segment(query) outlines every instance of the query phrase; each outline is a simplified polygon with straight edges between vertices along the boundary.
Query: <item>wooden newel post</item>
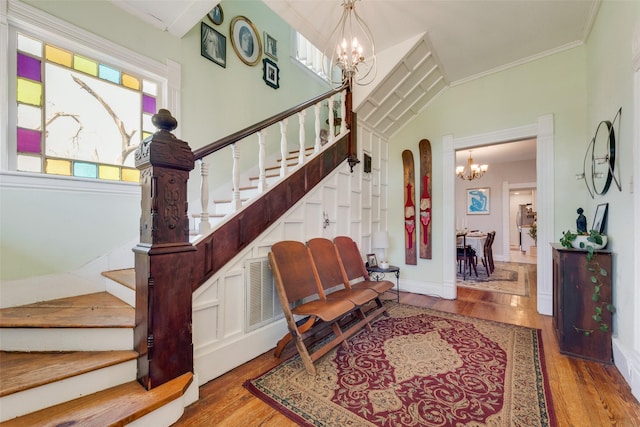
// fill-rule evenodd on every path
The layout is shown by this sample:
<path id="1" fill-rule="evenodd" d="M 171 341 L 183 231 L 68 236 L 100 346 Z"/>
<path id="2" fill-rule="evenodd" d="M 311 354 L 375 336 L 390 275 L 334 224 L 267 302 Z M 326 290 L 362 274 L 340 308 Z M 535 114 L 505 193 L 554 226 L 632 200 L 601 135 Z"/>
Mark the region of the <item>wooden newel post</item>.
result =
<path id="1" fill-rule="evenodd" d="M 135 166 L 139 169 L 142 194 L 140 230 L 140 243 L 134 248 L 136 277 L 136 308 L 134 338 L 134 348 L 139 353 L 137 378 L 140 383 L 148 389 L 154 388 L 183 374 L 193 371 L 192 315 L 192 296 L 191 285 L 193 270 L 192 252 L 197 249 L 189 242 L 189 223 L 187 211 L 187 185 L 189 173 L 194 167 L 194 156 L 188 144 L 178 139 L 171 133 L 177 126 L 177 122 L 168 110 L 162 109 L 151 118 L 158 131 L 143 141 L 135 154 Z"/>

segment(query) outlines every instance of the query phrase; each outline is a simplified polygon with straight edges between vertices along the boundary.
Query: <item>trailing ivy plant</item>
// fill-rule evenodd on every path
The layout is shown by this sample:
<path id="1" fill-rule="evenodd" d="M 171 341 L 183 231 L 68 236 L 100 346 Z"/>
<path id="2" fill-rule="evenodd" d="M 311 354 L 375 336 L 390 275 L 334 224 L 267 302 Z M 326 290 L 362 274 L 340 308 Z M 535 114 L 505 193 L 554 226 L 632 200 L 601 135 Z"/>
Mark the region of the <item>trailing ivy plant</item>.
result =
<path id="1" fill-rule="evenodd" d="M 593 290 L 592 299 L 595 305 L 595 312 L 591 318 L 599 324 L 598 328 L 601 332 L 605 333 L 609 331 L 610 327 L 603 319 L 602 315 L 605 310 L 615 314 L 615 308 L 611 302 L 601 300 L 601 289 L 603 285 L 601 278 L 609 276 L 607 270 L 599 265 L 597 258 L 597 253 L 591 245 L 585 245 L 582 241 L 579 248 L 586 249 L 586 267 L 590 273 L 590 283 L 594 286 Z M 561 245 L 568 248 L 573 248 L 572 243 L 579 234 L 568 231 L 564 233 L 560 240 Z M 595 230 L 591 230 L 587 241 L 601 245 L 603 241 L 601 234 Z M 596 330 L 590 329 L 580 328 L 574 325 L 574 329 L 588 337 Z"/>

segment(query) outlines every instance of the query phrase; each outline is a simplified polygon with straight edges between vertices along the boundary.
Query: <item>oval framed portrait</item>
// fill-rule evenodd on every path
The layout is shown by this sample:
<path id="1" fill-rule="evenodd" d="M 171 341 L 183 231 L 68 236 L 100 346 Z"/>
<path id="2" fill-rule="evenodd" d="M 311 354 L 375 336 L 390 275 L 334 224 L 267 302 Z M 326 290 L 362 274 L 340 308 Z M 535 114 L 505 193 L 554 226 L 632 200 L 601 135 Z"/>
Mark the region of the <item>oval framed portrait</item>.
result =
<path id="1" fill-rule="evenodd" d="M 224 19 L 224 14 L 221 6 L 217 5 L 207 14 L 208 18 L 215 24 L 218 25 L 222 24 L 222 23 Z"/>
<path id="2" fill-rule="evenodd" d="M 235 16 L 230 23 L 230 36 L 233 49 L 241 60 L 247 65 L 254 66 L 259 63 L 262 55 L 262 46 L 260 37 L 256 28 L 250 20 L 243 16 Z"/>

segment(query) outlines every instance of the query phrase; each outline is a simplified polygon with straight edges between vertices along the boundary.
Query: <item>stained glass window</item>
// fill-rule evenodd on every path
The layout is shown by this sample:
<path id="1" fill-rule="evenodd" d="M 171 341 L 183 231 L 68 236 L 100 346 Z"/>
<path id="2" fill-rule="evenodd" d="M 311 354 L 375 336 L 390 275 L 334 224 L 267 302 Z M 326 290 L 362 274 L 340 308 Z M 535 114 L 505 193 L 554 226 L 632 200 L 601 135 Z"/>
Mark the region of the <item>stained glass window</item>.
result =
<path id="1" fill-rule="evenodd" d="M 134 152 L 142 140 L 155 131 L 150 118 L 157 111 L 158 83 L 117 67 L 18 32 L 17 41 L 16 99 L 17 103 L 16 158 L 17 170 L 21 171 L 90 178 L 134 182 L 139 182 L 139 172 L 134 166 Z"/>

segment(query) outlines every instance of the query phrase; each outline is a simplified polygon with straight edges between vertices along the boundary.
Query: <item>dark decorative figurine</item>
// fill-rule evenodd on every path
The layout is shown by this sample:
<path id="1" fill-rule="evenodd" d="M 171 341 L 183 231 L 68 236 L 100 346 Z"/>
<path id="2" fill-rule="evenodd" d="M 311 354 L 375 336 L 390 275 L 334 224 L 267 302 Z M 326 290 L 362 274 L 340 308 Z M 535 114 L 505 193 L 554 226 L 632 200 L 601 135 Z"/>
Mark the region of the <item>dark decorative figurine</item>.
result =
<path id="1" fill-rule="evenodd" d="M 586 233 L 587 231 L 587 220 L 583 213 L 584 212 L 582 208 L 577 208 L 577 212 L 579 215 L 576 221 L 577 230 L 578 234 Z"/>

